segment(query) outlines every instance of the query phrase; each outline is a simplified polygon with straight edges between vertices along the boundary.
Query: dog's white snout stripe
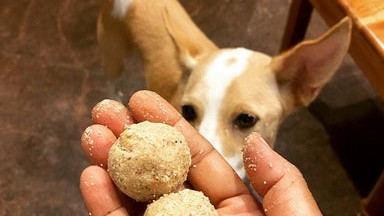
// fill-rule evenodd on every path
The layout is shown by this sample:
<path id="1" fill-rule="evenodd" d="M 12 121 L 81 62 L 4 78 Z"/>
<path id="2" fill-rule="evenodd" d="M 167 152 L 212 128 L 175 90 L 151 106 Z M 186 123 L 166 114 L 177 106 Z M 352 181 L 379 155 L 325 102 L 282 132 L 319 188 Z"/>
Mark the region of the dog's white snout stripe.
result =
<path id="1" fill-rule="evenodd" d="M 204 79 L 205 85 L 208 90 L 205 97 L 204 114 L 202 121 L 199 127 L 199 131 L 223 156 L 223 145 L 219 137 L 218 132 L 220 121 L 220 114 L 222 107 L 222 102 L 226 94 L 228 88 L 236 77 L 237 77 L 243 73 L 247 67 L 250 58 L 253 52 L 243 48 L 238 48 L 236 49 L 226 50 L 219 54 L 208 67 Z M 235 170 L 239 167 L 239 163 L 241 163 L 241 158 L 233 157 L 224 155 L 227 160 Z"/>
<path id="2" fill-rule="evenodd" d="M 124 19 L 127 11 L 128 11 L 129 7 L 133 1 L 134 0 L 114 0 L 113 8 L 111 14 L 113 16 L 120 19 Z"/>

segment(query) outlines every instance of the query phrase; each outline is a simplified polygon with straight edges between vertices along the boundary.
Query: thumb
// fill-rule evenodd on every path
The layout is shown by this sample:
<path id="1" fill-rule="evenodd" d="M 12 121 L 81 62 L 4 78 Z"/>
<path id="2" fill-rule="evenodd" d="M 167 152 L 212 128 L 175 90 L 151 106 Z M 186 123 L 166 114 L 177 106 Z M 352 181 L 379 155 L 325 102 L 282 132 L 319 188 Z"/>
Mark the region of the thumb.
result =
<path id="1" fill-rule="evenodd" d="M 249 179 L 253 187 L 263 198 L 263 207 L 266 214 L 271 216 L 276 215 L 322 215 L 302 175 L 298 169 L 270 148 L 269 146 L 260 135 L 256 133 L 252 133 L 245 140 L 243 152 L 243 159 L 245 168 Z"/>

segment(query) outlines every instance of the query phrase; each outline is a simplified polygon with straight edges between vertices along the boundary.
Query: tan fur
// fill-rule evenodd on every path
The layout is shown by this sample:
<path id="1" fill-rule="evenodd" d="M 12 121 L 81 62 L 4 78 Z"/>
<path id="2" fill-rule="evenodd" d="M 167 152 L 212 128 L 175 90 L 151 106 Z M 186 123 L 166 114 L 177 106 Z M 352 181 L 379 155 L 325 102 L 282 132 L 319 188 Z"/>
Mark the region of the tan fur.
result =
<path id="1" fill-rule="evenodd" d="M 306 106 L 315 99 L 319 92 L 334 74 L 340 65 L 344 57 L 348 50 L 350 41 L 350 36 L 352 29 L 352 25 L 349 18 L 345 18 L 334 26 L 322 36 L 317 39 L 303 42 L 286 52 L 274 58 L 271 67 L 273 71 L 275 71 L 277 77 L 277 81 L 282 88 L 289 89 L 289 92 L 282 92 L 290 99 L 286 98 L 284 100 L 290 101 L 290 104 L 286 102 L 285 105 L 288 110 L 294 109 L 301 106 Z M 295 94 L 294 98 L 291 97 Z"/>
<path id="2" fill-rule="evenodd" d="M 173 0 L 134 0 L 124 19 L 120 20 L 111 15 L 113 1 L 106 0 L 99 17 L 98 30 L 98 35 L 103 61 L 104 70 L 110 80 L 116 79 L 122 71 L 122 60 L 133 48 L 138 48 L 145 62 L 145 71 L 148 89 L 155 91 L 169 101 L 181 111 L 181 105 L 193 105 L 198 117 L 191 124 L 199 129 L 202 117 L 206 112 L 203 105 L 207 103 L 206 93 L 213 90 L 207 88 L 204 82 L 208 67 L 219 55 L 233 49 L 218 49 L 194 24 L 177 1 Z M 351 28 L 351 20 L 345 18 L 319 38 L 311 41 L 305 41 L 288 51 L 275 57 L 271 57 L 261 53 L 253 52 L 247 63 L 245 71 L 231 82 L 217 111 L 220 115 L 215 133 L 220 137 L 221 152 L 225 158 L 241 158 L 241 148 L 243 139 L 253 131 L 258 131 L 272 147 L 279 125 L 285 117 L 300 107 L 306 106 L 316 98 L 320 91 L 333 75 L 341 63 L 349 47 Z M 238 129 L 234 123 L 234 119 L 243 112 L 259 118 L 258 124 L 246 129 Z M 239 63 L 237 58 L 229 58 L 222 64 L 229 66 Z M 236 170 L 241 169 L 242 164 L 233 165 Z"/>
<path id="3" fill-rule="evenodd" d="M 113 5 L 113 1 L 104 0 L 103 8 L 99 16 L 98 25 L 98 38 L 102 55 L 104 71 L 110 81 L 116 80 L 121 74 L 123 67 L 123 60 L 126 55 L 135 48 L 138 48 L 144 60 L 147 88 L 158 93 L 169 101 L 174 101 L 173 99 L 176 93 L 184 68 L 179 62 L 179 51 L 168 31 L 164 21 L 166 15 L 168 19 L 173 19 L 172 27 L 188 36 L 182 39 L 184 43 L 188 43 L 189 38 L 194 40 L 193 46 L 188 47 L 188 51 L 196 58 L 197 52 L 204 50 L 214 50 L 218 48 L 198 29 L 178 2 L 173 0 L 134 0 L 123 21 L 111 15 Z M 166 13 L 170 11 L 173 13 Z"/>

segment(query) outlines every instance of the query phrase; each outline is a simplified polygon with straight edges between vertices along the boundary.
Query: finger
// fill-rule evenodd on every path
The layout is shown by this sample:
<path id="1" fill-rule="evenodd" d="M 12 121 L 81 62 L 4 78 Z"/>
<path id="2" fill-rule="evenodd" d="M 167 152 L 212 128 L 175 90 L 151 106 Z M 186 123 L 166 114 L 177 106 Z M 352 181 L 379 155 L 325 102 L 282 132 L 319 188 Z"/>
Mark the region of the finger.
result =
<path id="1" fill-rule="evenodd" d="M 253 133 L 245 140 L 243 152 L 243 158 L 248 177 L 250 180 L 253 187 L 260 195 L 264 197 L 263 202 L 263 207 L 266 214 L 271 216 L 280 215 L 283 211 L 285 215 L 321 215 L 321 213 L 302 175 L 299 170 L 270 148 L 266 142 L 262 139 L 260 135 L 256 133 Z"/>
<path id="2" fill-rule="evenodd" d="M 182 116 L 180 115 L 178 111 L 174 108 L 166 101 L 154 92 L 146 91 L 140 91 L 134 94 L 133 94 L 129 102 L 129 107 L 132 115 L 138 122 L 147 121 L 164 123 L 172 126 L 181 125 L 177 128 L 180 129 L 189 143 L 193 140 L 194 143 L 200 143 L 199 148 L 191 148 L 191 154 L 196 156 L 201 155 L 204 153 L 212 151 L 212 147 L 204 138 L 199 135 L 196 136 L 195 129 L 183 120 Z"/>
<path id="3" fill-rule="evenodd" d="M 106 169 L 107 169 L 107 161 L 109 149 L 116 140 L 116 137 L 110 129 L 103 125 L 92 125 L 87 128 L 84 132 L 81 139 L 81 145 L 84 153 L 92 165 L 97 165 Z"/>
<path id="4" fill-rule="evenodd" d="M 96 216 L 114 215 L 117 216 L 127 216 L 128 214 L 125 208 L 123 208 L 119 195 L 106 170 L 96 166 L 90 166 L 83 171 L 80 178 L 80 188 L 86 207 L 89 211 L 89 215 Z"/>
<path id="5" fill-rule="evenodd" d="M 231 167 L 215 149 L 186 121 L 182 117 L 173 107 L 158 95 L 152 92 L 146 91 L 141 91 L 134 94 L 129 101 L 129 107 L 133 117 L 138 121 L 146 121 L 166 123 L 179 129 L 184 135 L 191 151 L 192 159 L 192 167 L 189 172 L 188 179 L 194 189 L 202 191 L 208 196 L 213 204 L 218 208 L 227 208 L 228 211 L 233 210 L 233 202 L 236 197 L 237 206 L 241 206 L 241 208 L 256 211 L 258 208 L 255 202 L 248 202 L 252 199 L 246 187 Z"/>
<path id="6" fill-rule="evenodd" d="M 135 123 L 131 116 L 128 110 L 124 105 L 119 102 L 107 99 L 105 99 L 94 106 L 92 110 L 92 119 L 95 124 L 99 124 L 107 126 L 115 135 L 117 137 L 123 132 L 126 126 L 130 124 Z"/>

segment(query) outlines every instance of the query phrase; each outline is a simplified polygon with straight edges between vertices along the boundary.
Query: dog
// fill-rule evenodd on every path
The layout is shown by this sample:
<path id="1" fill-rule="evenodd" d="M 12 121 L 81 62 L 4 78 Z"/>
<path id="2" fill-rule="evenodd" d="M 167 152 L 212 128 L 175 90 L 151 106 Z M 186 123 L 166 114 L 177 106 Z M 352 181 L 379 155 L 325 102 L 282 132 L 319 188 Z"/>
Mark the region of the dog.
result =
<path id="1" fill-rule="evenodd" d="M 306 106 L 312 102 L 337 70 L 348 50 L 351 34 L 352 25 L 349 18 L 345 18 L 317 39 L 304 41 L 282 54 L 272 57 L 262 53 L 242 48 L 231 48 L 219 49 L 195 24 L 177 0 L 104 0 L 98 19 L 98 41 L 101 52 L 103 69 L 110 84 L 116 82 L 124 69 L 123 59 L 136 48 L 143 59 L 147 88 L 158 93 L 179 110 L 182 114 L 224 157 L 243 180 L 245 176 L 241 152 L 243 140 L 253 131 L 258 131 L 273 148 L 278 128 L 284 118 L 299 108 Z"/>

